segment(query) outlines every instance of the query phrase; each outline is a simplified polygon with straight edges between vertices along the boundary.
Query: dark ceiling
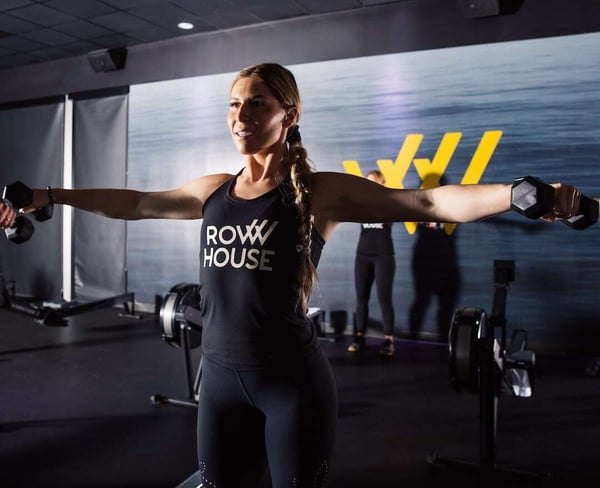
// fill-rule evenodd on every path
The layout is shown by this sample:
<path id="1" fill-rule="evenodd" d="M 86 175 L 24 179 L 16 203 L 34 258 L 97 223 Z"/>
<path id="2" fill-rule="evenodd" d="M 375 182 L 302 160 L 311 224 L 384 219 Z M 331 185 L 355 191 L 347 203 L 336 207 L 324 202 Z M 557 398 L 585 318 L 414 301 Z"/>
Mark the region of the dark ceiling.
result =
<path id="1" fill-rule="evenodd" d="M 305 16 L 317 15 L 337 11 L 367 8 L 374 5 L 399 2 L 404 0 L 0 0 L 0 70 L 76 56 L 100 49 L 126 47 L 204 32 L 209 32 Z M 190 30 L 181 30 L 176 25 L 183 21 L 193 23 L 194 27 Z"/>

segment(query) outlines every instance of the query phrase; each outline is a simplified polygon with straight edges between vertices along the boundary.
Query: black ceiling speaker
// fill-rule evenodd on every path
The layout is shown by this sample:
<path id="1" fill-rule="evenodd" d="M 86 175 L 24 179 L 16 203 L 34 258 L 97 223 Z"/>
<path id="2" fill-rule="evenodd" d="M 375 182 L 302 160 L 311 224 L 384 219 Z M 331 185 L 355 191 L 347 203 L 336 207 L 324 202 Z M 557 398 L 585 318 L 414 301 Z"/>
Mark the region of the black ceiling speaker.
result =
<path id="1" fill-rule="evenodd" d="M 525 0 L 457 0 L 459 8 L 466 17 L 471 18 L 476 18 L 515 14 L 522 6 Z"/>
<path id="2" fill-rule="evenodd" d="M 127 50 L 125 47 L 115 48 L 98 50 L 87 53 L 87 58 L 92 68 L 96 72 L 106 72 L 123 69 L 125 66 L 127 55 Z"/>
<path id="3" fill-rule="evenodd" d="M 494 16 L 500 15 L 501 11 L 500 6 L 500 0 L 458 0 L 459 7 L 464 15 L 469 18 L 476 18 Z"/>

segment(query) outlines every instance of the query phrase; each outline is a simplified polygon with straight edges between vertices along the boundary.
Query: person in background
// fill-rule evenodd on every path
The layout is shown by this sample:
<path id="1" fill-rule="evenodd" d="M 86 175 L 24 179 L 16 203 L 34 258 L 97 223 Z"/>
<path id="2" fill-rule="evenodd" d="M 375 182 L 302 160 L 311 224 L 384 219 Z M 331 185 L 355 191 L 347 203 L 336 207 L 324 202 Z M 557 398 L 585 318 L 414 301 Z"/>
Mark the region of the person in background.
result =
<path id="1" fill-rule="evenodd" d="M 355 326 L 355 333 L 353 341 L 348 348 L 349 352 L 355 353 L 364 350 L 366 341 L 365 337 L 369 315 L 369 303 L 373 283 L 375 283 L 377 295 L 382 317 L 384 340 L 379 351 L 382 356 L 392 356 L 395 350 L 394 341 L 394 329 L 395 319 L 392 292 L 396 267 L 394 245 L 392 237 L 392 222 L 378 222 L 376 223 L 362 223 L 355 256 L 354 277 L 356 297 Z M 380 170 L 373 170 L 367 173 L 366 178 L 381 185 L 385 185 L 385 179 Z"/>
<path id="2" fill-rule="evenodd" d="M 460 290 L 461 280 L 456 242 L 456 229 L 439 222 L 418 222 L 414 243 L 411 266 L 414 290 L 414 298 L 409 310 L 409 325 L 410 337 L 414 339 L 420 339 L 427 311 L 430 305 L 437 307 L 435 322 L 437 329 L 438 341 L 447 342 L 449 331 Z M 439 175 L 433 175 L 432 179 L 442 185 L 447 184 L 444 177 Z"/>
<path id="3" fill-rule="evenodd" d="M 431 189 L 392 189 L 360 177 L 337 172 L 314 172 L 301 138 L 298 124 L 303 107 L 293 72 L 278 64 L 264 63 L 243 68 L 232 81 L 226 120 L 234 144 L 240 154 L 240 170 L 234 174 L 220 173 L 200 176 L 175 189 L 150 191 L 110 188 L 65 189 L 61 188 L 33 189 L 31 205 L 18 211 L 28 213 L 51 204 L 62 204 L 116 219 L 203 219 L 200 232 L 199 273 L 203 361 L 202 382 L 198 397 L 197 446 L 199 486 L 256 488 L 268 477 L 274 488 L 326 487 L 338 418 L 337 388 L 330 364 L 307 312 L 320 252 L 339 222 L 365 223 L 414 221 L 471 223 L 510 210 L 512 184 L 447 185 Z M 543 216 L 547 220 L 571 217 L 579 207 L 580 192 L 574 187 L 554 183 L 554 208 Z M 11 228 L 18 213 L 3 201 L 0 205 L 0 228 Z M 352 96 L 345 103 L 357 103 Z"/>

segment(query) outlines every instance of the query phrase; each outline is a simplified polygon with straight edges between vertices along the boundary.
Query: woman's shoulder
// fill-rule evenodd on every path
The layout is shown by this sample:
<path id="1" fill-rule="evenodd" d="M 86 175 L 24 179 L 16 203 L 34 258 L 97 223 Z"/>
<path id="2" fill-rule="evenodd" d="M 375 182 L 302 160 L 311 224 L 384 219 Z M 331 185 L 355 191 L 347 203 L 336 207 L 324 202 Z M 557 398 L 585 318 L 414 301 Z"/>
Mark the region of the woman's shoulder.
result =
<path id="1" fill-rule="evenodd" d="M 224 184 L 232 179 L 235 175 L 224 173 L 217 174 L 211 174 L 198 177 L 186 184 L 183 188 L 188 194 L 193 195 L 204 203 L 210 196 L 210 195 Z"/>
<path id="2" fill-rule="evenodd" d="M 233 174 L 223 173 L 219 173 L 215 174 L 204 175 L 199 177 L 189 183 L 205 191 L 211 192 L 233 178 L 234 176 Z"/>
<path id="3" fill-rule="evenodd" d="M 346 173 L 331 171 L 316 171 L 311 174 L 311 184 L 314 195 L 322 195 L 328 198 L 362 192 L 366 186 L 370 188 L 371 182 L 365 178 L 357 175 Z"/>
<path id="4" fill-rule="evenodd" d="M 363 179 L 355 175 L 340 172 L 332 171 L 316 171 L 311 174 L 313 184 L 318 184 L 327 185 L 333 183 L 346 182 L 350 182 L 359 181 Z"/>
<path id="5" fill-rule="evenodd" d="M 227 173 L 220 173 L 216 174 L 206 175 L 207 180 L 209 183 L 214 185 L 219 186 L 226 182 L 231 180 L 235 175 Z"/>

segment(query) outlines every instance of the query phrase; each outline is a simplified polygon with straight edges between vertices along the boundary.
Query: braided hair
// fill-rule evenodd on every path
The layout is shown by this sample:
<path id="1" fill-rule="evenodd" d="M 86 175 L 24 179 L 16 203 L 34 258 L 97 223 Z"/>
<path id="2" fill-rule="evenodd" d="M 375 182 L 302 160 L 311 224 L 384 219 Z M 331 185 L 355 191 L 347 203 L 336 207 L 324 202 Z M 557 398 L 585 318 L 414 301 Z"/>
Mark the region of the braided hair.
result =
<path id="1" fill-rule="evenodd" d="M 287 68 L 275 63 L 263 63 L 247 67 L 240 71 L 234 79 L 233 84 L 242 78 L 253 78 L 259 80 L 268 86 L 274 96 L 286 110 L 294 108 L 297 113 L 296 123 L 288 129 L 286 140 L 288 144 L 290 175 L 294 196 L 294 202 L 297 207 L 300 221 L 298 250 L 302 256 L 302 261 L 299 278 L 301 307 L 303 311 L 307 311 L 309 298 L 316 278 L 316 270 L 311 258 L 311 234 L 312 230 L 311 207 L 311 179 L 312 167 L 306 150 L 302 144 L 299 128 L 297 123 L 301 113 L 301 102 L 298 87 L 294 75 Z"/>

